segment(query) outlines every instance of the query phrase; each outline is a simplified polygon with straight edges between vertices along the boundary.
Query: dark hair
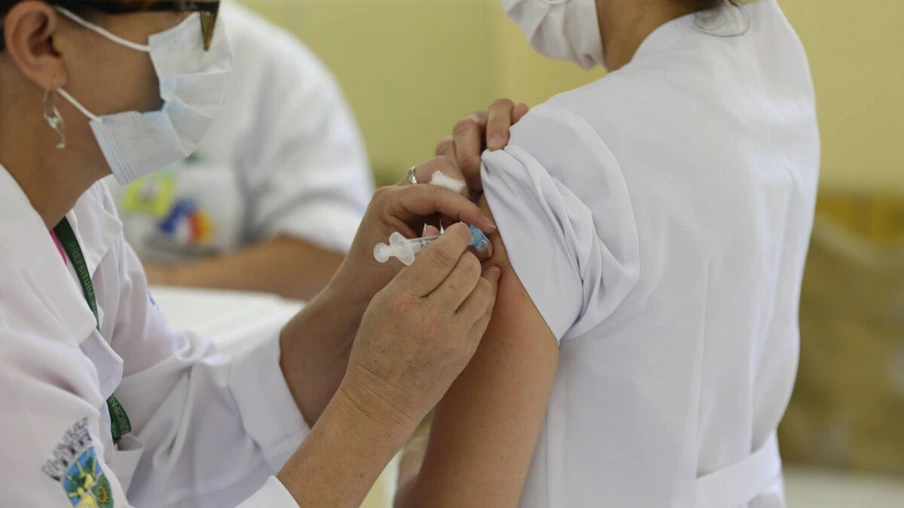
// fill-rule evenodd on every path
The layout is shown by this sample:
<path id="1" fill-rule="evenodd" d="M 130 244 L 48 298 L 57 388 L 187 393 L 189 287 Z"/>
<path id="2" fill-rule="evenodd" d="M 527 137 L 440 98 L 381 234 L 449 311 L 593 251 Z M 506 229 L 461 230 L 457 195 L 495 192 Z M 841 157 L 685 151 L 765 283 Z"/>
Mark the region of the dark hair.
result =
<path id="1" fill-rule="evenodd" d="M 736 0 L 672 0 L 686 6 L 693 12 L 711 11 L 729 5 L 737 7 L 739 2 Z"/>
<path id="2" fill-rule="evenodd" d="M 205 15 L 215 20 L 219 8 L 220 0 L 43 0 L 45 3 L 65 8 L 83 18 L 89 18 L 96 14 L 121 14 L 151 11 L 169 11 L 178 12 L 182 11 L 201 12 L 203 21 Z M 0 0 L 0 19 L 6 16 L 13 7 L 22 0 Z M 0 52 L 4 49 L 4 42 L 2 36 L 2 25 L 0 25 Z M 209 42 L 205 40 L 205 49 Z"/>
<path id="3" fill-rule="evenodd" d="M 746 13 L 740 6 L 746 0 L 672 0 L 681 3 L 688 7 L 696 16 L 696 25 L 698 30 L 711 35 L 722 37 L 732 37 L 742 35 L 749 29 L 749 20 Z M 725 9 L 734 9 L 734 13 L 730 15 L 725 14 Z"/>
<path id="4" fill-rule="evenodd" d="M 42 0 L 46 3 L 52 5 L 59 5 L 77 13 L 87 11 L 87 4 L 91 3 L 78 0 Z M 0 0 L 0 18 L 3 18 L 15 5 L 19 4 L 23 0 Z"/>
<path id="5" fill-rule="evenodd" d="M 683 3 L 687 4 L 690 7 L 696 12 L 714 9 L 719 7 L 726 2 L 723 0 L 683 0 Z"/>

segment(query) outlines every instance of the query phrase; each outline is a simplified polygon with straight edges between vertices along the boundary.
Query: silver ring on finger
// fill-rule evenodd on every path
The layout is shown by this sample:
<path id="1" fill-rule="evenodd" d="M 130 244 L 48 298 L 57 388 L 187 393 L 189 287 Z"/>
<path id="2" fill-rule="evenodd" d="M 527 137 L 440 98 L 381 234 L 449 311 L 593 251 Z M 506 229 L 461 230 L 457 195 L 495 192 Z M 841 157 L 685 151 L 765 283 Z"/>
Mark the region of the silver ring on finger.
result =
<path id="1" fill-rule="evenodd" d="M 407 176 L 408 182 L 413 185 L 417 185 L 418 183 L 416 175 L 416 170 L 417 166 L 414 166 L 408 171 Z"/>

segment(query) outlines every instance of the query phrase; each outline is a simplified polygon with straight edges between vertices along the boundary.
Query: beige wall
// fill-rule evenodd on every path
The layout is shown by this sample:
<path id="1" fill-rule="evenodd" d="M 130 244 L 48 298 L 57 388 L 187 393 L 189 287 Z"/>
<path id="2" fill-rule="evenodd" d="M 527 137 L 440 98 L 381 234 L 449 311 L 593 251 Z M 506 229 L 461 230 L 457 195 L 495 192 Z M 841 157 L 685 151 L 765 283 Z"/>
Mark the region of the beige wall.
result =
<path id="1" fill-rule="evenodd" d="M 359 119 L 376 170 L 396 176 L 430 155 L 436 142 L 449 133 L 452 124 L 473 109 L 483 107 L 496 97 L 505 96 L 534 105 L 554 94 L 601 77 L 601 71 L 586 73 L 569 63 L 547 61 L 532 52 L 514 24 L 506 20 L 495 0 L 244 0 L 298 35 L 320 54 L 341 80 Z M 904 188 L 904 112 L 904 0 L 781 0 L 781 4 L 799 32 L 810 55 L 818 95 L 820 122 L 824 139 L 823 186 L 829 188 Z"/>
<path id="2" fill-rule="evenodd" d="M 809 54 L 816 84 L 820 121 L 823 137 L 823 187 L 867 188 L 904 190 L 904 68 L 904 0 L 784 0 L 782 4 L 792 22 L 796 26 Z"/>

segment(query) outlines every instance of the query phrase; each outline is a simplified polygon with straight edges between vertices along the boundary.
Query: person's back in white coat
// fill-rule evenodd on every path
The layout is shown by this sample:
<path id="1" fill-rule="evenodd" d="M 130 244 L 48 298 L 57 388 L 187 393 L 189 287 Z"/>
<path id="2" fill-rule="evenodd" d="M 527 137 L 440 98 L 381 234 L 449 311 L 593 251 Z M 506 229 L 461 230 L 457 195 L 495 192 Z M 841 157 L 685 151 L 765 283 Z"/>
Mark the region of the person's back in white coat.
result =
<path id="1" fill-rule="evenodd" d="M 558 96 L 532 110 L 514 129 L 507 150 L 484 155 L 483 189 L 500 231 L 496 259 L 505 269 L 493 322 L 477 356 L 440 406 L 423 470 L 408 499 L 431 506 L 512 506 L 533 507 L 784 507 L 780 458 L 773 436 L 792 391 L 798 357 L 797 308 L 817 189 L 819 140 L 812 83 L 803 47 L 774 0 L 681 17 L 654 28 L 622 64 L 616 64 L 618 36 L 606 37 L 606 15 L 615 12 L 612 1 L 597 1 L 607 62 L 616 70 L 602 80 Z M 588 2 L 572 1 L 565 16 L 573 35 L 570 56 L 579 62 L 600 60 L 587 36 Z M 530 33 L 529 3 L 509 2 L 509 12 Z M 553 30 L 533 38 L 539 49 L 556 55 Z"/>

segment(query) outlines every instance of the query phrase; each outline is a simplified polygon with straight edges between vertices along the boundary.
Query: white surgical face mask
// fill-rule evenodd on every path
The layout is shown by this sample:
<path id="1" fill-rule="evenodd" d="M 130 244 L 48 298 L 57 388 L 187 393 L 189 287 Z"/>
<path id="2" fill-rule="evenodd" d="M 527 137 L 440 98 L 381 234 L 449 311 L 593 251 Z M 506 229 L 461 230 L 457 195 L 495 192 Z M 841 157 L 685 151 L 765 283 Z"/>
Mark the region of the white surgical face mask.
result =
<path id="1" fill-rule="evenodd" d="M 517 23 L 533 48 L 546 57 L 558 60 L 572 60 L 584 69 L 589 69 L 596 65 L 604 65 L 604 55 L 597 18 L 596 0 L 501 0 L 502 7 L 510 18 Z"/>
<path id="2" fill-rule="evenodd" d="M 89 111 L 63 89 L 57 91 L 91 120 L 90 124 L 114 176 L 123 185 L 182 160 L 194 152 L 209 129 L 223 101 L 233 64 L 233 54 L 220 16 L 209 51 L 204 51 L 200 17 L 198 13 L 192 14 L 176 27 L 150 36 L 147 46 L 130 42 L 80 18 L 66 9 L 58 8 L 59 12 L 81 25 L 118 44 L 140 51 L 149 53 L 159 80 L 161 97 L 165 102 L 161 110 L 143 113 L 134 111 L 98 116 Z"/>

